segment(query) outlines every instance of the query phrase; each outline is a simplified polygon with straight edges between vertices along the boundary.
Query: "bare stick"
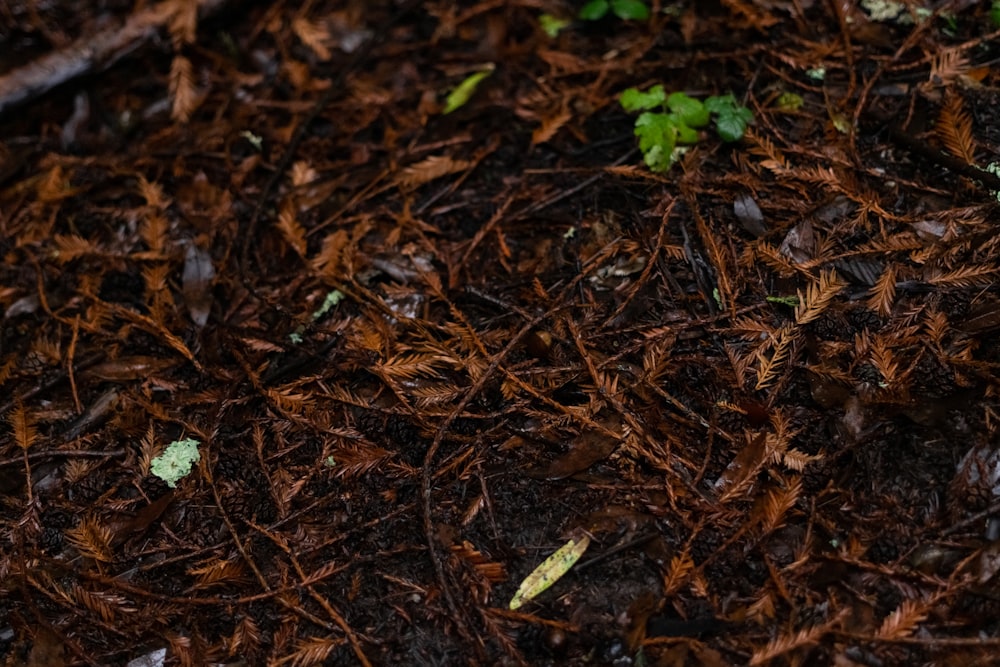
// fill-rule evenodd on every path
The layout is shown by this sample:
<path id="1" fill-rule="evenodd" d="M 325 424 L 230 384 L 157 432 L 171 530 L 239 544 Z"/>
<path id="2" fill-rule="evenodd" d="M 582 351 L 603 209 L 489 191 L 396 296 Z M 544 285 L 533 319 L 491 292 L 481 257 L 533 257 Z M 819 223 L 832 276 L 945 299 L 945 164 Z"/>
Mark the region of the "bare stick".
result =
<path id="1" fill-rule="evenodd" d="M 92 35 L 83 36 L 65 48 L 48 54 L 0 77 L 0 114 L 38 98 L 58 86 L 86 74 L 106 69 L 153 38 L 156 34 L 176 13 L 179 4 L 168 0 L 133 14 L 123 26 L 116 26 Z M 212 14 L 222 6 L 225 0 L 196 0 L 200 14 L 204 16 Z"/>

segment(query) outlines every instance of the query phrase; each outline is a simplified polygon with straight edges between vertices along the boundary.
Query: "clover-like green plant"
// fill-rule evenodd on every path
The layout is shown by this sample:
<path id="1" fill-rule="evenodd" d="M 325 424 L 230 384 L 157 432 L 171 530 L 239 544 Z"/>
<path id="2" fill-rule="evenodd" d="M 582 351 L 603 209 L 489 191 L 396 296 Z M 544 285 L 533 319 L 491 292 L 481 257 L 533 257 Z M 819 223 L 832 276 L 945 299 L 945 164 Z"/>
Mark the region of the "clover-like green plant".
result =
<path id="1" fill-rule="evenodd" d="M 627 89 L 620 95 L 620 103 L 625 110 L 631 112 L 641 112 L 635 122 L 635 132 L 646 163 L 652 171 L 662 173 L 668 171 L 685 145 L 697 143 L 701 137 L 699 130 L 713 122 L 717 134 L 725 142 L 739 141 L 745 133 L 747 126 L 754 119 L 750 110 L 738 103 L 733 95 L 709 97 L 703 102 L 682 92 L 667 94 L 662 85 L 655 85 L 644 91 L 634 88 Z"/>
<path id="2" fill-rule="evenodd" d="M 643 21 L 649 19 L 650 13 L 648 5 L 641 0 L 590 0 L 581 9 L 578 15 L 580 19 L 595 21 L 602 19 L 610 12 L 620 19 L 625 20 L 636 20 Z"/>

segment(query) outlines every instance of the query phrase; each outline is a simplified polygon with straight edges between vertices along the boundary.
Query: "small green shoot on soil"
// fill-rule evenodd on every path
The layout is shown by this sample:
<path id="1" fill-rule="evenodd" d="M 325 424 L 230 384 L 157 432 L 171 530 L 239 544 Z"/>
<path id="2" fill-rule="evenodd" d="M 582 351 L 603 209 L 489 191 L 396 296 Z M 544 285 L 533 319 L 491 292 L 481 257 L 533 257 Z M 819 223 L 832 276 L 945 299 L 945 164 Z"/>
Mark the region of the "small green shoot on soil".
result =
<path id="1" fill-rule="evenodd" d="M 625 20 L 634 20 L 643 21 L 648 19 L 650 14 L 648 5 L 640 0 L 591 0 L 579 11 L 579 19 L 594 21 L 602 19 L 610 12 L 620 19 Z"/>
<path id="2" fill-rule="evenodd" d="M 678 91 L 667 95 L 662 85 L 655 85 L 644 91 L 634 88 L 627 89 L 620 95 L 620 103 L 625 110 L 631 112 L 642 112 L 635 121 L 635 132 L 646 163 L 652 171 L 662 173 L 668 171 L 682 150 L 679 146 L 694 144 L 700 139 L 699 129 L 708 126 L 713 117 L 716 133 L 725 142 L 737 142 L 744 136 L 747 126 L 754 119 L 750 110 L 738 103 L 732 94 L 707 98 L 704 102 Z"/>
<path id="3" fill-rule="evenodd" d="M 442 114 L 446 115 L 451 113 L 465 105 L 474 93 L 480 82 L 491 74 L 494 68 L 491 62 L 485 69 L 472 74 L 465 79 L 447 96 L 444 109 L 442 110 Z"/>
<path id="4" fill-rule="evenodd" d="M 561 30 L 569 26 L 572 21 L 564 19 L 548 13 L 544 13 L 538 16 L 539 25 L 545 34 L 550 38 L 556 38 Z"/>

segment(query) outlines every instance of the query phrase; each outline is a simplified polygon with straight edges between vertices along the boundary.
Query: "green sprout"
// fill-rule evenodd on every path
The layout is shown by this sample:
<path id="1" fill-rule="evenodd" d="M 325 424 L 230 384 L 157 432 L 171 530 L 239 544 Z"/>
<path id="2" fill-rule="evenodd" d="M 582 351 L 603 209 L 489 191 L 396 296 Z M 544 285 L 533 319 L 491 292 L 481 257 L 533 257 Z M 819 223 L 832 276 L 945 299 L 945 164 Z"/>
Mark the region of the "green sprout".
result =
<path id="1" fill-rule="evenodd" d="M 799 300 L 797 296 L 767 296 L 766 301 L 770 303 L 774 303 L 796 308 L 799 304 Z"/>
<path id="2" fill-rule="evenodd" d="M 567 19 L 563 19 L 547 13 L 543 13 L 538 17 L 539 25 L 545 34 L 550 38 L 556 38 L 561 30 L 569 26 L 571 21 Z"/>
<path id="3" fill-rule="evenodd" d="M 481 81 L 490 75 L 495 67 L 491 63 L 487 68 L 469 76 L 464 80 L 447 96 L 444 108 L 442 114 L 449 114 L 466 104 L 473 94 Z"/>
<path id="4" fill-rule="evenodd" d="M 634 88 L 627 89 L 620 95 L 620 102 L 624 110 L 631 112 L 642 112 L 635 121 L 634 132 L 639 139 L 639 146 L 643 153 L 645 162 L 653 172 L 667 172 L 684 150 L 683 146 L 697 143 L 700 138 L 699 129 L 708 126 L 714 117 L 716 133 L 725 142 L 737 142 L 744 136 L 747 126 L 753 119 L 752 113 L 731 95 L 709 97 L 703 102 L 678 91 L 667 95 L 662 85 L 655 85 L 644 91 Z"/>
<path id="5" fill-rule="evenodd" d="M 610 12 L 620 19 L 625 20 L 634 20 L 643 21 L 648 19 L 650 14 L 648 5 L 641 0 L 591 0 L 583 6 L 578 15 L 580 19 L 594 21 L 602 19 Z"/>
<path id="6" fill-rule="evenodd" d="M 803 98 L 798 94 L 790 92 L 784 92 L 777 98 L 776 103 L 777 108 L 783 111 L 796 111 L 800 109 L 804 102 Z"/>

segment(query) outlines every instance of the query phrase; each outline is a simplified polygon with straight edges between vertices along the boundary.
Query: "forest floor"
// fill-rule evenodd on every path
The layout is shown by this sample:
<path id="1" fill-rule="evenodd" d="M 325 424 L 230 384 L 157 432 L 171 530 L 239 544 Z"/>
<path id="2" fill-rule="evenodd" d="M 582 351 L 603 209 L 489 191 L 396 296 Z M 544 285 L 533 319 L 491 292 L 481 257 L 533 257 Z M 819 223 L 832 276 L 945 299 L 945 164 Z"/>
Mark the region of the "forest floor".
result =
<path id="1" fill-rule="evenodd" d="M 995 664 L 1000 645 L 1000 403 L 999 180 L 1000 140 L 1000 5 L 981 2 L 908 3 L 787 0 L 654 1 L 648 19 L 620 19 L 643 3 L 615 0 L 604 18 L 582 20 L 579 5 L 551 0 L 435 2 L 173 0 L 140 8 L 130 0 L 27 0 L 0 6 L 0 302 L 0 654 L 3 665 L 956 665 Z M 730 94 L 731 111 L 753 119 L 724 142 L 723 112 L 704 123 L 646 116 L 642 123 L 668 122 L 639 142 L 620 94 L 657 85 L 685 104 Z M 510 605 L 522 582 L 554 551 L 572 543 L 575 553 L 544 574 L 549 588 Z"/>

